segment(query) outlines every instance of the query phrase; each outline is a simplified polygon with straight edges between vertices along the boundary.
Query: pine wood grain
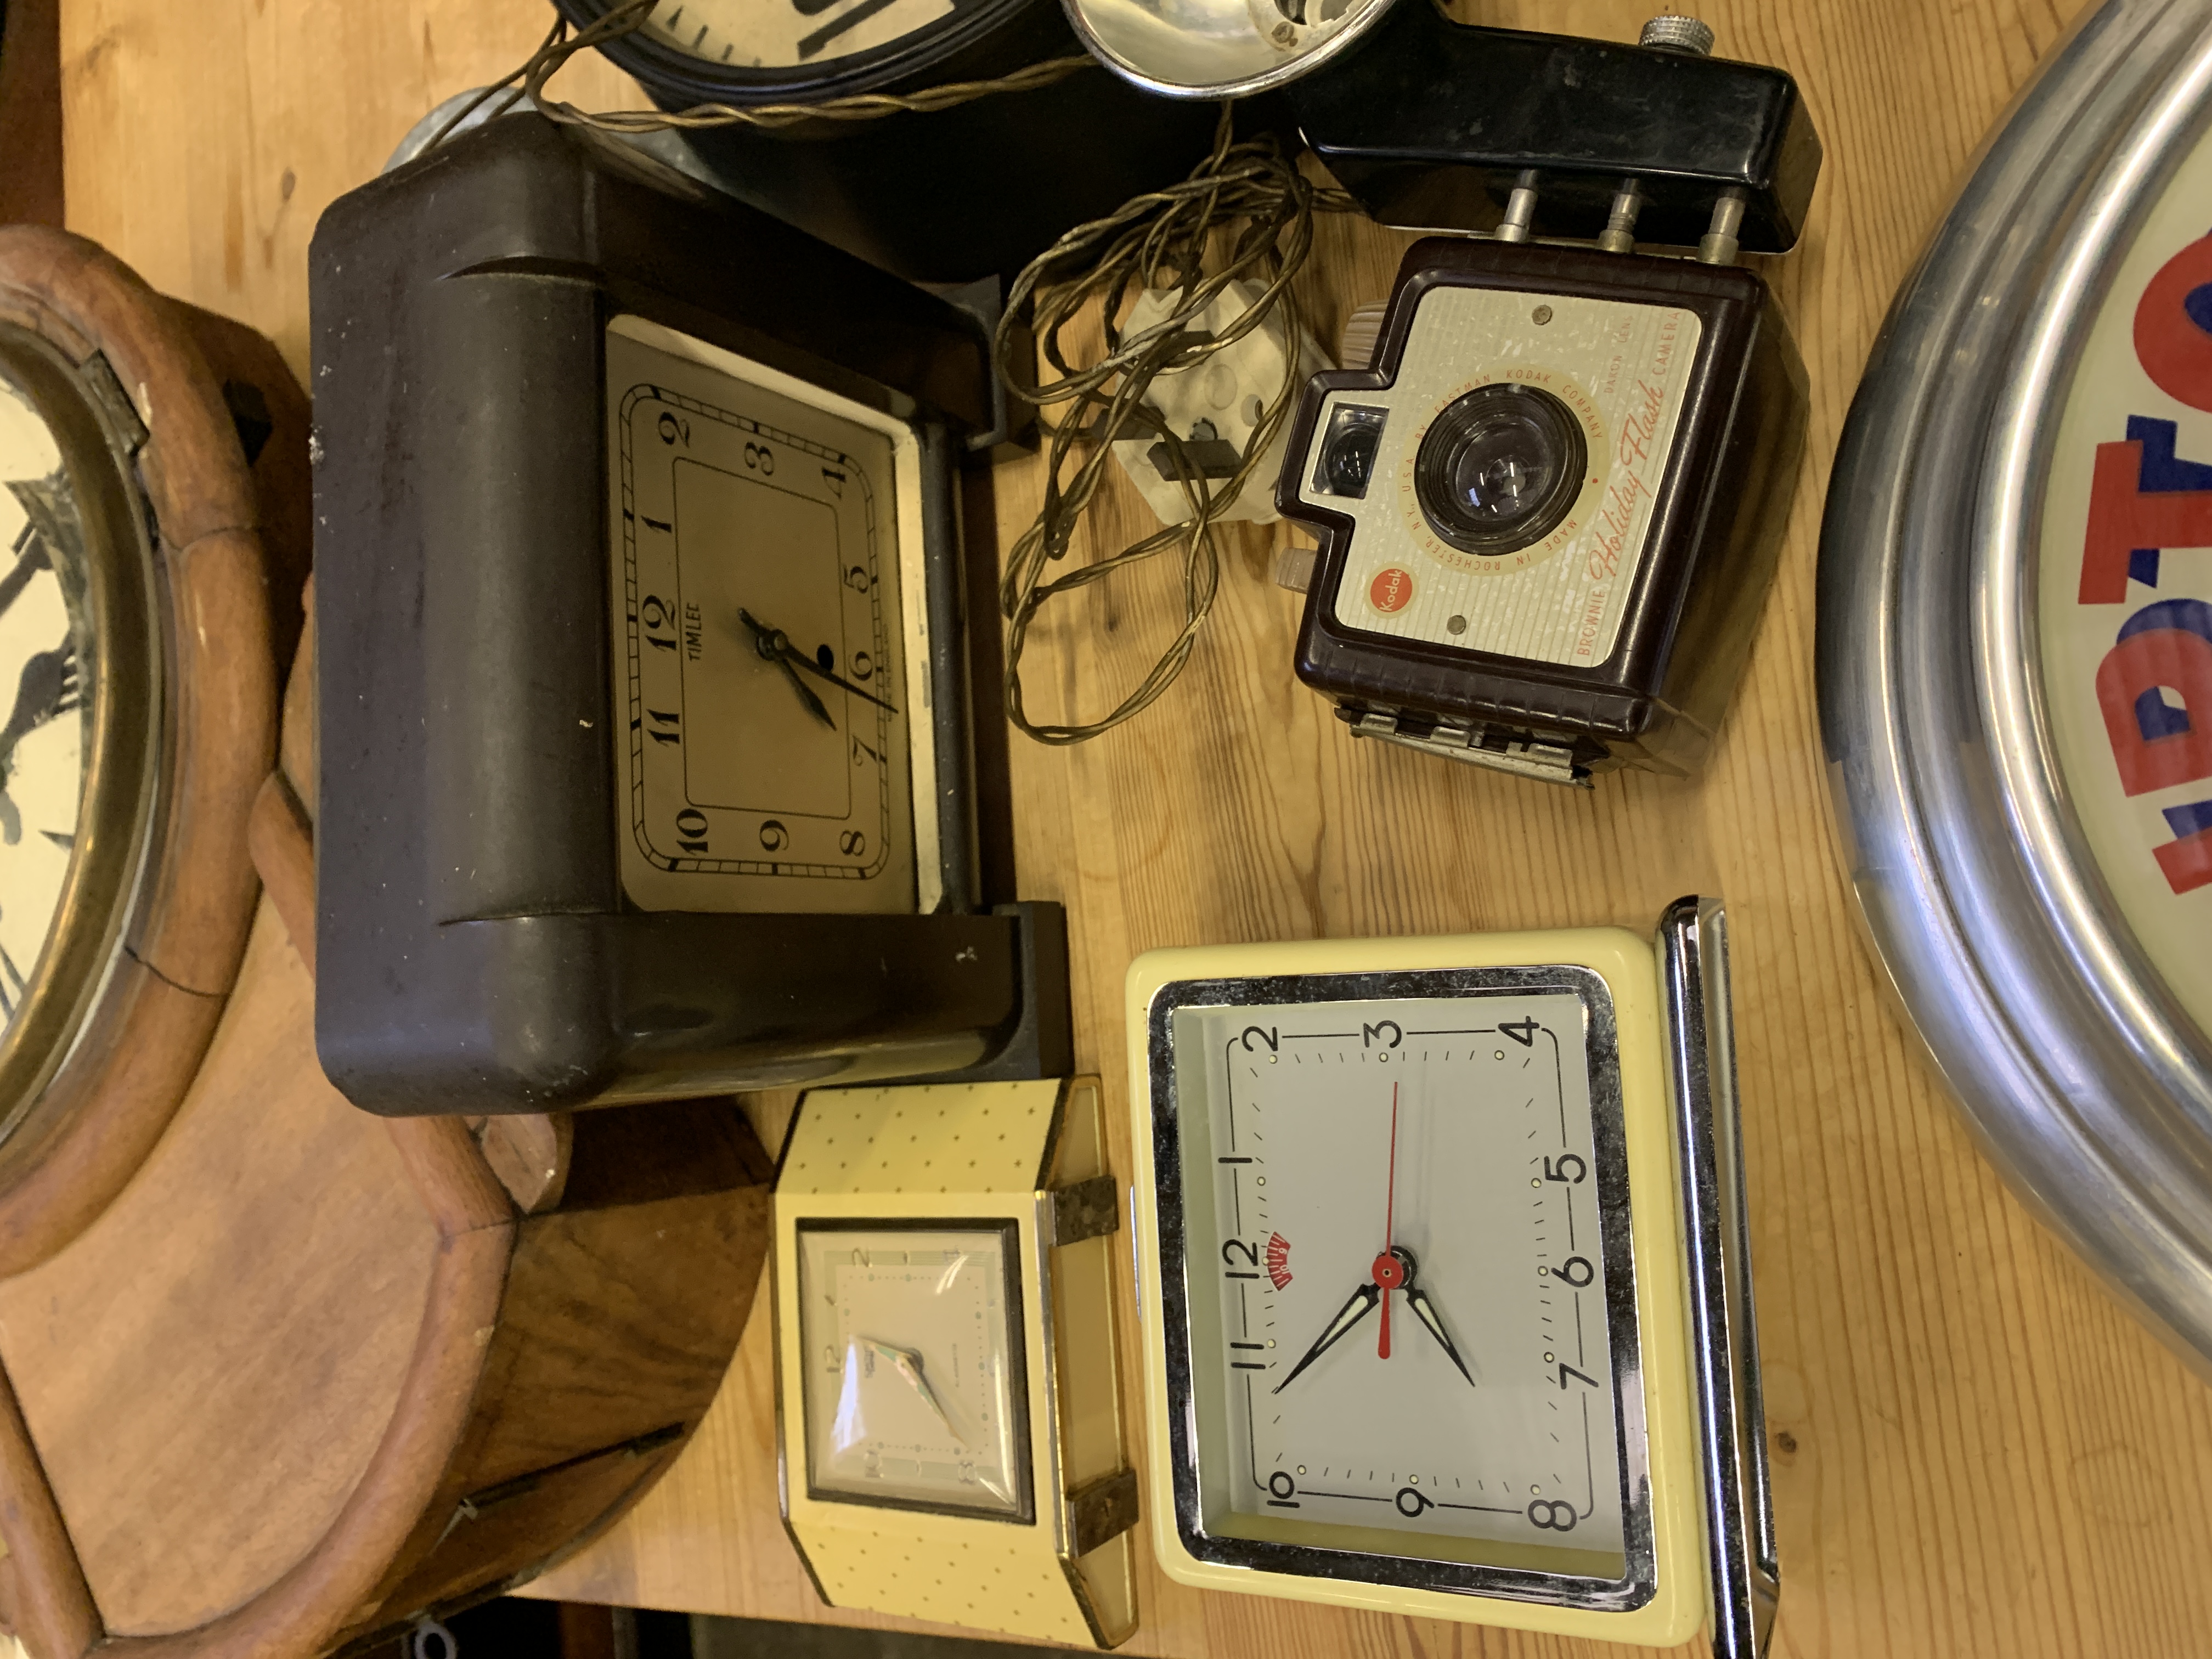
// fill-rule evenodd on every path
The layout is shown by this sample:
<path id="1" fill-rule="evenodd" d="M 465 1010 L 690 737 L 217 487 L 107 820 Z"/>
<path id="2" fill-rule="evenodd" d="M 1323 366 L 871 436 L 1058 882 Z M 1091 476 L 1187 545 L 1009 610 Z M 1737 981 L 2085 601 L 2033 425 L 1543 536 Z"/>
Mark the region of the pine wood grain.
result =
<path id="1" fill-rule="evenodd" d="M 2212 1394 L 2115 1307 L 1997 1182 L 1918 1062 L 1862 949 L 1837 872 L 1811 698 L 1814 544 L 1821 489 L 1852 389 L 1887 302 L 1992 118 L 2063 27 L 2072 0 L 1728 0 L 1700 6 L 1729 54 L 1783 64 L 1800 77 L 1827 146 L 1827 166 L 1805 245 L 1771 268 L 1812 374 L 1812 423 L 1789 544 L 1741 693 L 1702 781 L 1608 778 L 1589 796 L 1461 773 L 1424 757 L 1351 744 L 1289 672 L 1294 603 L 1267 583 L 1269 533 L 1248 532 L 1188 678 L 1134 726 L 1073 750 L 1013 748 L 1022 891 L 1070 906 L 1079 1066 L 1105 1073 L 1117 1147 L 1127 1147 L 1120 978 L 1133 953 L 1160 944 L 1654 920 L 1668 899 L 1697 889 L 1724 894 L 1734 916 L 1747 1155 L 1785 1583 L 1777 1651 L 1803 1657 L 2205 1655 L 2202 1564 L 2212 1556 Z M 538 0 L 409 0 L 343 7 L 324 0 L 64 0 L 70 217 L 167 289 L 268 331 L 306 374 L 306 240 L 322 204 L 368 174 L 432 101 L 519 62 L 544 24 Z M 763 1616 L 896 1624 L 818 1606 L 776 1522 L 768 1320 L 753 1320 L 708 1421 L 665 1480 L 615 1532 L 539 1583 L 538 1592 Z M 1164 1656 L 1585 1656 L 1594 1647 L 1177 1589 L 1146 1566 L 1134 1653 Z M 1036 638 L 1032 699 L 1040 714 L 1109 707 L 1168 634 L 1176 601 L 1165 574 L 1089 594 Z M 1328 339 L 1350 306 L 1382 296 L 1406 238 L 1339 221 L 1300 296 Z M 1468 9 L 1478 20 L 1630 38 L 1647 9 L 1620 0 L 1498 0 Z M 1007 468 L 994 480 L 1003 538 L 1036 507 L 1035 469 Z M 1118 487 L 1086 552 L 1145 526 L 1134 494 Z M 580 64 L 569 95 L 603 107 L 629 99 L 611 70 Z M 776 1145 L 784 1100 L 756 1103 L 764 1142 Z"/>

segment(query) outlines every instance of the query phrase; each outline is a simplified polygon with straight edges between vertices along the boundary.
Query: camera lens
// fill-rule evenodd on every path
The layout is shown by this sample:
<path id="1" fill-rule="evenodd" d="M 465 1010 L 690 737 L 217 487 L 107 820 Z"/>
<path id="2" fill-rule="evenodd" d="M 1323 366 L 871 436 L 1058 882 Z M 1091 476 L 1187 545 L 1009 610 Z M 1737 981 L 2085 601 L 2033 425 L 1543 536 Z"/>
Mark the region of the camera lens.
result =
<path id="1" fill-rule="evenodd" d="M 1587 464 L 1587 447 L 1580 425 L 1561 400 L 1538 387 L 1493 382 L 1458 398 L 1437 416 L 1421 441 L 1414 466 L 1416 496 L 1432 528 L 1445 542 L 1463 551 L 1490 556 L 1512 552 L 1540 540 L 1561 522 L 1580 492 Z"/>
<path id="2" fill-rule="evenodd" d="M 1352 427 L 1333 436 L 1323 456 L 1322 469 L 1328 489 L 1332 494 L 1357 498 L 1364 497 L 1378 445 L 1379 428 L 1371 425 Z"/>

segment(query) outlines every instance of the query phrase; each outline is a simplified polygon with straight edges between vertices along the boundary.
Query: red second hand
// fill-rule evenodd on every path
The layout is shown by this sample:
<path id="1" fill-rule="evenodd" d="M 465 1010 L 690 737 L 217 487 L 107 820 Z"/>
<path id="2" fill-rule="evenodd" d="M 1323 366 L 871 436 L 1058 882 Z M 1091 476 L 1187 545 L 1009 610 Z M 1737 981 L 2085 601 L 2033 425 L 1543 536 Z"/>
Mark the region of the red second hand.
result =
<path id="1" fill-rule="evenodd" d="M 1395 1166 L 1396 1131 L 1398 1124 L 1399 1085 L 1394 1082 L 1389 1160 L 1388 1189 L 1386 1193 L 1386 1233 L 1383 1250 L 1376 1260 L 1372 1270 L 1374 1280 L 1382 1291 L 1382 1318 L 1379 1330 L 1378 1358 L 1390 1358 L 1390 1291 L 1402 1279 L 1402 1268 L 1391 1252 L 1395 1239 Z"/>

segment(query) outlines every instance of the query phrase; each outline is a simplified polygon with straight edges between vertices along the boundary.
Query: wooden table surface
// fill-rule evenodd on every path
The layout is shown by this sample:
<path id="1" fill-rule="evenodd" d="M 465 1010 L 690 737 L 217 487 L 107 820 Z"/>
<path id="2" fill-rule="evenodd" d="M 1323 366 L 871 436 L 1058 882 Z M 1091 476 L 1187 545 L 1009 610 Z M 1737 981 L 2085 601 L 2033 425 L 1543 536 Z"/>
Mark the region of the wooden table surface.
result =
<path id="1" fill-rule="evenodd" d="M 1127 1148 L 1121 980 L 1133 954 L 1160 945 L 1620 922 L 1647 927 L 1677 894 L 1716 891 L 1730 902 L 1758 1290 L 1785 1588 L 1776 1650 L 1795 1656 L 2212 1655 L 2204 1587 L 2212 1541 L 2212 1393 L 2117 1307 L 1996 1181 L 1916 1056 L 1853 927 L 1825 799 L 1813 696 L 1814 567 L 1821 490 L 1856 376 L 1891 296 L 1986 129 L 2065 22 L 2069 0 L 1702 0 L 1724 54 L 1782 64 L 1799 77 L 1827 149 L 1807 240 L 1772 270 L 1811 370 L 1813 415 L 1788 545 L 1743 689 L 1701 782 L 1610 776 L 1589 794 L 1480 775 L 1376 744 L 1354 744 L 1290 672 L 1295 602 L 1267 580 L 1271 532 L 1248 530 L 1187 677 L 1135 725 L 1072 750 L 1013 742 L 1021 890 L 1069 907 L 1079 1065 L 1103 1073 Z M 520 61 L 549 21 L 538 0 L 63 0 L 68 219 L 164 289 L 268 331 L 307 379 L 307 242 L 325 204 L 370 174 L 421 112 Z M 897 1624 L 818 1604 L 775 1521 L 768 1321 L 757 1316 L 712 1416 L 672 1476 L 609 1535 L 541 1582 L 539 1594 L 779 1618 Z M 1588 1645 L 1179 1589 L 1146 1566 L 1136 1655 L 1560 1655 Z M 1035 642 L 1032 709 L 1102 711 L 1139 675 L 1176 617 L 1170 571 L 1076 600 Z M 1303 297 L 1328 337 L 1349 306 L 1383 295 L 1404 237 L 1338 221 Z M 1632 39 L 1646 9 L 1630 0 L 1480 0 L 1468 19 Z M 1002 544 L 1037 502 L 1036 466 L 996 475 Z M 635 98 L 611 69 L 587 61 L 567 72 L 571 94 L 604 108 Z M 1120 491 L 1093 529 L 1117 544 L 1147 522 L 1133 491 Z M 772 1133 L 789 1103 L 767 1100 L 759 1113 Z"/>

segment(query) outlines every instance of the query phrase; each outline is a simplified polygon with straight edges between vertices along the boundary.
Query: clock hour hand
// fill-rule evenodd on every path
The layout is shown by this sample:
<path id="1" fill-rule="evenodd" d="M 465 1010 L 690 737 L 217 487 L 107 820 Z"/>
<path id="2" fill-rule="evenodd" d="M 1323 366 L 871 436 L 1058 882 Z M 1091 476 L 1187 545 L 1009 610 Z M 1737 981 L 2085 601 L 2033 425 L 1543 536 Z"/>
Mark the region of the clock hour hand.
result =
<path id="1" fill-rule="evenodd" d="M 836 721 L 817 694 L 800 679 L 788 661 L 779 658 L 777 663 L 787 679 L 805 706 L 826 726 L 836 730 Z"/>
<path id="2" fill-rule="evenodd" d="M 923 1372 L 921 1357 L 919 1353 L 870 1339 L 866 1344 L 875 1353 L 889 1361 L 896 1373 L 934 1413 L 954 1439 L 963 1446 L 967 1443 L 935 1395 Z"/>
<path id="3" fill-rule="evenodd" d="M 898 713 L 896 707 L 848 680 L 793 646 L 787 635 L 782 630 L 772 629 L 741 609 L 740 619 L 754 635 L 757 647 L 763 656 L 773 656 L 793 666 L 815 675 L 893 714 Z"/>
<path id="4" fill-rule="evenodd" d="M 757 619 L 742 608 L 738 612 L 739 619 L 752 635 L 756 649 L 763 659 L 775 662 L 801 702 L 821 721 L 835 731 L 836 722 L 817 695 L 799 678 L 793 666 L 787 637 Z"/>
<path id="5" fill-rule="evenodd" d="M 1359 1286 L 1319 1337 L 1284 1379 L 1270 1392 L 1279 1393 L 1360 1322 L 1375 1307 L 1384 1293 L 1376 1285 L 1370 1283 Z"/>
<path id="6" fill-rule="evenodd" d="M 1478 1386 L 1469 1367 L 1456 1349 L 1445 1329 L 1440 1314 L 1426 1291 L 1417 1285 L 1408 1283 L 1404 1291 L 1409 1306 L 1436 1339 L 1470 1385 Z"/>

